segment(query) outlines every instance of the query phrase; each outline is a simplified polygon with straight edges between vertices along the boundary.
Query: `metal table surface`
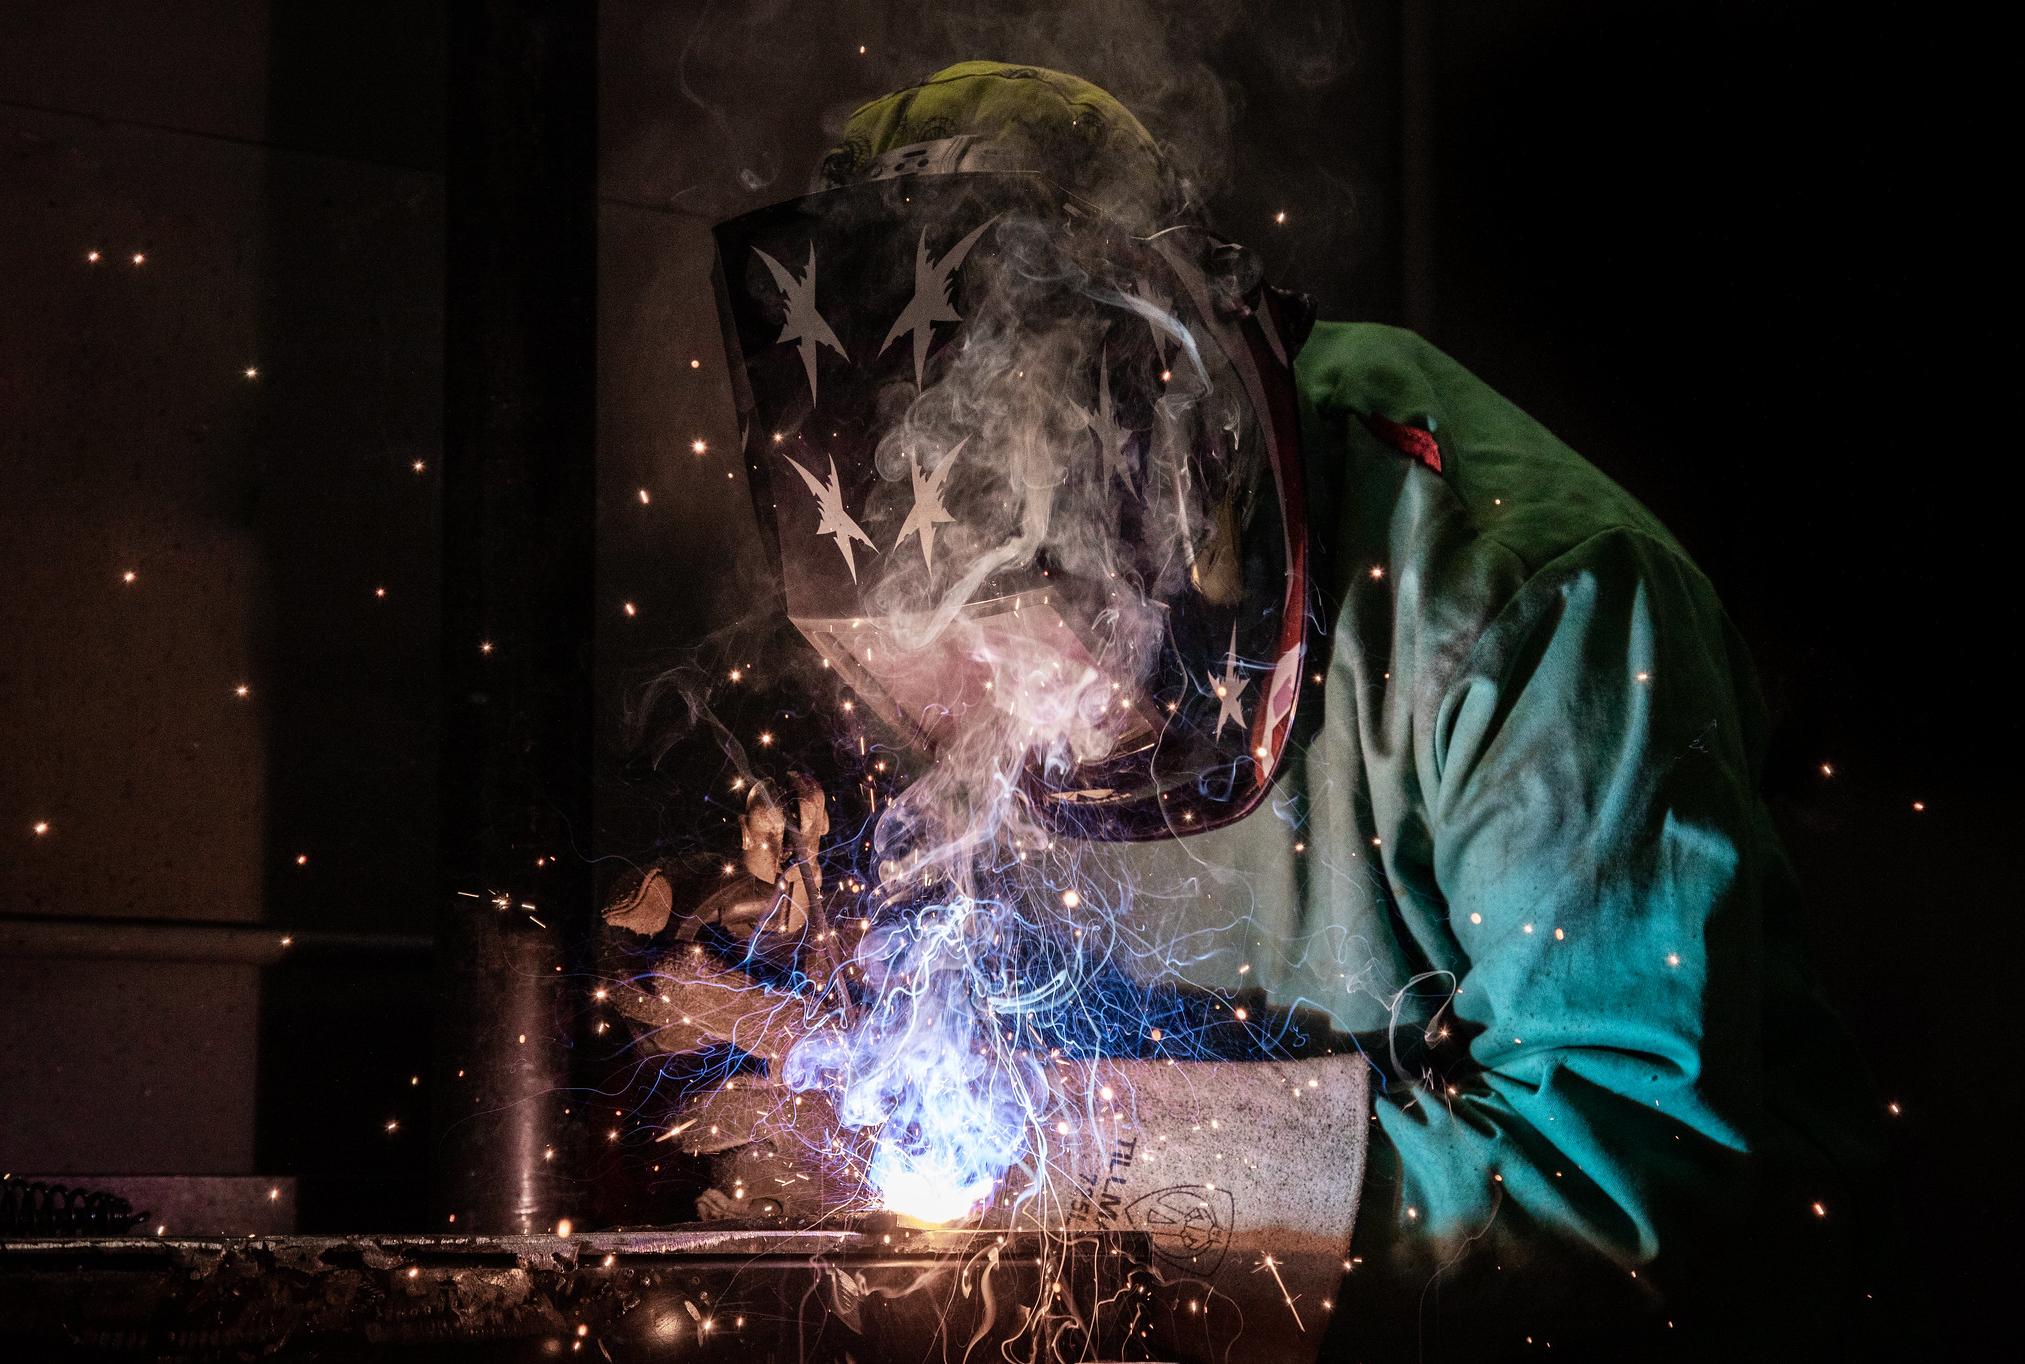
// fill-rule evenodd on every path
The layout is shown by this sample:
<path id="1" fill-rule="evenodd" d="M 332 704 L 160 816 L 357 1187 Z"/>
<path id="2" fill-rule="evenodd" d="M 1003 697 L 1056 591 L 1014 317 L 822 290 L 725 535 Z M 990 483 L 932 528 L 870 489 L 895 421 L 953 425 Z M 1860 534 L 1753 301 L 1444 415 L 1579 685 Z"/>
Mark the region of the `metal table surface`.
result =
<path id="1" fill-rule="evenodd" d="M 132 1236 L 0 1240 L 0 1357 L 182 1360 L 547 1359 L 736 1359 L 744 1362 L 998 1359 L 1145 1359 L 1173 1357 L 1169 1341 L 1199 1329 L 1207 1307 L 1199 1287 L 1164 1280 L 1137 1231 L 1042 1237 L 1030 1232 L 911 1230 L 875 1217 L 827 1228 L 728 1223 L 560 1236 L 359 1235 L 181 1239 Z"/>

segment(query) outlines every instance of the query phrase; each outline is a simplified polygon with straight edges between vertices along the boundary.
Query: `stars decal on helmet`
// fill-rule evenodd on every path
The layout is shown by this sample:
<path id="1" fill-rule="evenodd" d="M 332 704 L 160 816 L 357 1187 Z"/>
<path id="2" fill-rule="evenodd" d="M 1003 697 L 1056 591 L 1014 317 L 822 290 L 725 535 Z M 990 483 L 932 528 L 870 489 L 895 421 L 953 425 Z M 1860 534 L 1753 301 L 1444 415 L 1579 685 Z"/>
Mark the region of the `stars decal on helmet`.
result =
<path id="1" fill-rule="evenodd" d="M 931 262 L 926 244 L 927 228 L 923 230 L 916 249 L 914 295 L 893 325 L 880 348 L 880 356 L 904 333 L 912 332 L 914 365 L 918 390 L 922 387 L 927 353 L 935 322 L 961 322 L 950 300 L 950 286 L 953 275 L 982 234 L 996 221 L 996 216 L 977 227 L 957 242 L 940 260 Z"/>
<path id="2" fill-rule="evenodd" d="M 819 512 L 818 535 L 831 535 L 845 561 L 853 582 L 857 581 L 852 541 L 857 540 L 876 553 L 876 546 L 869 536 L 844 508 L 841 485 L 834 458 L 830 458 L 828 482 L 819 479 L 792 457 L 783 456 L 794 468 L 817 501 Z"/>
<path id="3" fill-rule="evenodd" d="M 1108 380 L 1108 347 L 1100 355 L 1100 370 L 1095 412 L 1090 412 L 1072 401 L 1068 404 L 1078 415 L 1086 427 L 1097 436 L 1106 474 L 1129 483 L 1127 448 L 1132 432 L 1117 421 Z"/>
<path id="4" fill-rule="evenodd" d="M 1150 280 L 1140 282 L 1126 294 L 1134 311 L 1145 319 L 1161 364 L 1166 366 L 1175 340 L 1175 331 L 1178 326 L 1173 317 L 1173 298 Z"/>
<path id="5" fill-rule="evenodd" d="M 909 534 L 918 534 L 926 566 L 932 571 L 932 547 L 936 525 L 955 522 L 942 501 L 942 489 L 966 440 L 967 436 L 949 450 L 935 468 L 924 473 L 917 456 L 909 455 L 914 501 L 894 543 L 895 552 Z"/>
<path id="6" fill-rule="evenodd" d="M 848 362 L 849 356 L 834 332 L 820 314 L 815 301 L 816 271 L 815 249 L 811 243 L 806 270 L 798 280 L 786 266 L 755 246 L 754 252 L 767 267 L 783 294 L 786 306 L 785 324 L 775 343 L 798 342 L 810 389 L 812 405 L 818 401 L 817 348 L 825 344 Z"/>
<path id="7" fill-rule="evenodd" d="M 1240 698 L 1251 679 L 1240 675 L 1235 650 L 1235 626 L 1233 624 L 1224 672 L 1221 679 L 1214 674 L 1206 674 L 1219 703 L 1219 711 L 1215 737 L 1220 740 L 1225 725 L 1234 719 L 1243 731 L 1246 722 Z"/>

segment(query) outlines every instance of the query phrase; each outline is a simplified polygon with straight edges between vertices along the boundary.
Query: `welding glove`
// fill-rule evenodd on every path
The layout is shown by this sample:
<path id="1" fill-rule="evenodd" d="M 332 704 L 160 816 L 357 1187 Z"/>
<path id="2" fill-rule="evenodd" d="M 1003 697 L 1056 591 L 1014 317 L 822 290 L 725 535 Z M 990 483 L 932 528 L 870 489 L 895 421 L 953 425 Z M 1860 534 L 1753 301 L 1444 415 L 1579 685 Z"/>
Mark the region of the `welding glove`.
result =
<path id="1" fill-rule="evenodd" d="M 630 977 L 609 986 L 615 1004 L 633 1026 L 637 1047 L 661 1056 L 662 1076 L 674 1081 L 680 1094 L 662 1136 L 688 1154 L 712 1157 L 715 1188 L 698 1204 L 705 1217 L 797 1212 L 814 1195 L 805 1152 L 835 1129 L 821 1096 L 793 1094 L 771 1077 L 792 1042 L 824 1014 L 820 986 L 837 975 L 834 933 L 828 926 L 818 854 L 829 825 L 825 800 L 818 784 L 797 773 L 787 806 L 768 782 L 753 783 L 740 824 L 740 852 L 721 886 L 688 912 L 677 913 L 672 882 L 660 868 L 651 868 L 625 883 L 604 910 L 608 975 Z M 633 975 L 629 965 L 644 949 L 652 954 L 653 969 Z"/>

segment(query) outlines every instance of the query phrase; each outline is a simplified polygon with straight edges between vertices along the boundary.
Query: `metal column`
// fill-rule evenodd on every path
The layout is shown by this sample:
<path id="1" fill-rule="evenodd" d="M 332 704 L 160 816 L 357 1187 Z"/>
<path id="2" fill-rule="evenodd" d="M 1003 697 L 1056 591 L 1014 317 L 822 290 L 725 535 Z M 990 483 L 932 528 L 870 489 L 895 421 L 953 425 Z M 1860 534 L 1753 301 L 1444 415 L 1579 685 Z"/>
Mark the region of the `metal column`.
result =
<path id="1" fill-rule="evenodd" d="M 443 846 L 439 940 L 432 1221 L 438 1229 L 484 1233 L 545 1232 L 571 1213 L 584 1113 L 568 1118 L 571 1042 L 582 1014 L 571 994 L 583 974 L 592 906 L 587 841 L 591 811 L 595 305 L 596 5 L 460 0 L 450 7 L 446 267 Z"/>

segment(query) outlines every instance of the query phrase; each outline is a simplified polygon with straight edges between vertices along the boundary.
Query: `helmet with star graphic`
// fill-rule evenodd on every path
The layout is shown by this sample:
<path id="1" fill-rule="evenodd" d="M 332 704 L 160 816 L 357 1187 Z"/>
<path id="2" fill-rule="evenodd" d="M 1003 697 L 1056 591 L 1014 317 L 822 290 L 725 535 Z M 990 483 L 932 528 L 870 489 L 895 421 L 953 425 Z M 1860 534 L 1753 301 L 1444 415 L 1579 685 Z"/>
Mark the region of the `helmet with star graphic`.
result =
<path id="1" fill-rule="evenodd" d="M 1307 579 L 1292 362 L 1311 316 L 1304 302 L 1265 285 L 1251 254 L 1208 229 L 1155 141 L 1121 104 L 1085 81 L 1041 69 L 969 62 L 857 110 L 811 194 L 718 225 L 718 291 L 754 502 L 796 629 L 905 742 L 935 754 L 981 731 L 1033 739 L 1014 781 L 1038 819 L 1055 832 L 1107 840 L 1183 835 L 1238 819 L 1263 799 L 1288 745 L 1302 670 Z"/>

